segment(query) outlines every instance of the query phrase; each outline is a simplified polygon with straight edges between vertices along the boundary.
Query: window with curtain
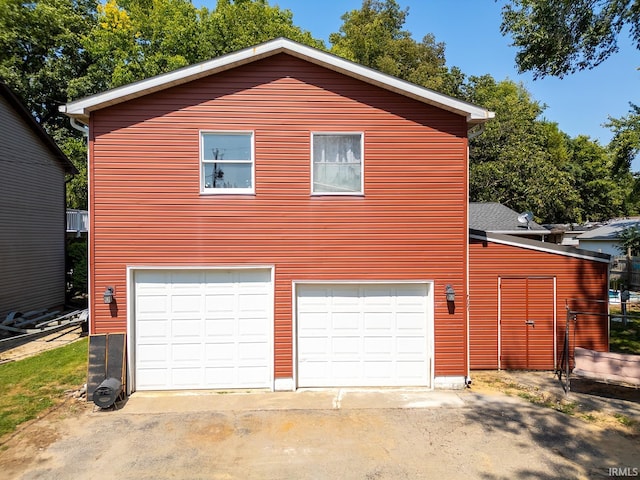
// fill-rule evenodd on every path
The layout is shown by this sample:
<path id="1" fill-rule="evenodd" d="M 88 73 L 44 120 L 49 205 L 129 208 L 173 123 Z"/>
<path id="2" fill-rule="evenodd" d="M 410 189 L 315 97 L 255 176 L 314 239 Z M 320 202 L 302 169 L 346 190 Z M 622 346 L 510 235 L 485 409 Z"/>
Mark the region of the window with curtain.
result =
<path id="1" fill-rule="evenodd" d="M 202 132 L 201 137 L 201 159 L 202 169 L 201 192 L 206 193 L 254 193 L 254 185 L 253 133 L 248 132 Z"/>
<path id="2" fill-rule="evenodd" d="M 363 194 L 362 141 L 363 135 L 359 133 L 314 133 L 312 137 L 312 185 L 312 194 Z"/>

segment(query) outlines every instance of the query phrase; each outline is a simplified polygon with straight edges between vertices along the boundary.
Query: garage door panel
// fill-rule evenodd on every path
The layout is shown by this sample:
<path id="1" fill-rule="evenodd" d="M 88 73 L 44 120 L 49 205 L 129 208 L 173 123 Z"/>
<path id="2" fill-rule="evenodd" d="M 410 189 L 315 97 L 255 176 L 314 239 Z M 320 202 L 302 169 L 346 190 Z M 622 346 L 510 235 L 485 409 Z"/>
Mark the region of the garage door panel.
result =
<path id="1" fill-rule="evenodd" d="M 229 318 L 217 319 L 205 318 L 205 333 L 207 337 L 218 338 L 233 337 L 235 330 L 235 324 L 234 319 Z"/>
<path id="2" fill-rule="evenodd" d="M 363 316 L 364 326 L 365 332 L 372 332 L 381 331 L 386 334 L 392 331 L 395 328 L 394 315 L 384 312 L 365 312 Z"/>
<path id="3" fill-rule="evenodd" d="M 238 332 L 240 335 L 253 336 L 264 336 L 264 316 L 260 317 L 252 318 L 240 318 L 238 321 Z"/>
<path id="4" fill-rule="evenodd" d="M 430 366 L 429 356 L 428 323 L 432 312 L 427 311 L 428 286 L 408 284 L 323 285 L 321 289 L 314 285 L 299 285 L 297 294 L 298 385 L 303 387 L 358 386 L 429 386 Z M 399 371 L 407 365 L 410 372 Z"/>
<path id="5" fill-rule="evenodd" d="M 171 297 L 171 310 L 174 315 L 186 314 L 199 313 L 200 311 L 201 299 L 201 295 L 192 295 L 176 294 L 174 293 Z"/>
<path id="6" fill-rule="evenodd" d="M 171 382 L 175 387 L 182 388 L 198 388 L 197 386 L 203 384 L 203 376 L 204 372 L 202 366 L 192 366 L 188 367 L 178 367 L 172 369 Z"/>
<path id="7" fill-rule="evenodd" d="M 141 312 L 144 312 L 145 315 L 151 315 L 159 313 L 163 313 L 168 310 L 167 303 L 168 299 L 167 299 L 166 295 L 149 294 L 145 294 L 139 293 L 137 300 L 137 302 Z"/>
<path id="8" fill-rule="evenodd" d="M 161 338 L 167 338 L 168 334 L 168 325 L 165 320 L 151 319 L 145 319 L 138 322 L 137 331 L 137 337 L 140 339 L 145 339 L 149 340 Z"/>
<path id="9" fill-rule="evenodd" d="M 249 343 L 244 343 L 238 346 L 238 356 L 239 363 L 249 362 L 250 363 L 254 363 L 265 358 L 268 354 L 268 349 L 265 341 L 261 342 Z"/>
<path id="10" fill-rule="evenodd" d="M 271 386 L 272 368 L 272 297 L 271 274 L 270 270 L 192 270 L 178 271 L 144 270 L 135 273 L 135 285 L 136 389 L 212 388 L 262 388 Z"/>
<path id="11" fill-rule="evenodd" d="M 422 355 L 425 350 L 426 346 L 425 345 L 426 341 L 424 337 L 420 336 L 400 336 L 396 338 L 396 345 L 397 343 L 396 352 L 401 356 L 405 356 Z"/>
<path id="12" fill-rule="evenodd" d="M 343 336 L 338 337 L 333 337 L 331 343 L 331 352 L 326 352 L 336 355 L 343 355 L 347 354 L 350 355 L 359 354 L 361 351 L 360 344 L 357 337 Z"/>
<path id="13" fill-rule="evenodd" d="M 224 343 L 207 343 L 205 346 L 205 360 L 207 361 L 207 365 L 212 364 L 216 364 L 217 362 L 230 364 L 234 361 L 236 347 L 235 343 Z"/>
<path id="14" fill-rule="evenodd" d="M 312 355 L 315 357 L 317 357 L 324 354 L 328 354 L 329 350 L 328 346 L 329 344 L 329 339 L 320 337 L 309 337 L 305 338 L 300 338 L 298 342 L 298 349 L 300 353 L 300 360 L 306 360 L 305 354 Z"/>
<path id="15" fill-rule="evenodd" d="M 234 312 L 236 307 L 235 300 L 235 296 L 232 294 L 217 294 L 209 293 L 205 295 L 205 311 L 208 316 L 219 317 L 224 317 L 224 313 L 229 314 Z"/>
<path id="16" fill-rule="evenodd" d="M 142 390 L 157 389 L 161 388 L 169 382 L 168 374 L 169 370 L 162 368 L 149 368 L 145 370 L 145 374 L 143 378 L 137 380 L 137 387 Z"/>
<path id="17" fill-rule="evenodd" d="M 171 347 L 171 355 L 170 359 L 172 364 L 177 364 L 187 362 L 201 362 L 203 358 L 202 354 L 203 350 L 200 344 L 192 342 L 187 342 L 183 343 L 174 343 Z"/>
<path id="18" fill-rule="evenodd" d="M 145 344 L 138 347 L 137 351 L 139 359 L 139 363 L 159 366 L 165 364 L 167 359 L 169 358 L 169 347 L 165 344 Z"/>
<path id="19" fill-rule="evenodd" d="M 305 333 L 311 334 L 316 333 L 325 332 L 329 330 L 329 326 L 327 322 L 327 315 L 323 312 L 301 312 L 298 316 L 300 327 L 300 332 L 304 334 Z M 319 308 L 322 304 L 318 304 Z"/>
<path id="20" fill-rule="evenodd" d="M 378 355 L 383 354 L 390 357 L 395 354 L 396 350 L 394 343 L 392 338 L 386 337 L 364 337 L 364 353 L 367 355 Z"/>
<path id="21" fill-rule="evenodd" d="M 182 318 L 180 319 L 174 319 L 171 325 L 171 332 L 174 337 L 200 337 L 202 333 L 202 319 L 186 319 Z"/>

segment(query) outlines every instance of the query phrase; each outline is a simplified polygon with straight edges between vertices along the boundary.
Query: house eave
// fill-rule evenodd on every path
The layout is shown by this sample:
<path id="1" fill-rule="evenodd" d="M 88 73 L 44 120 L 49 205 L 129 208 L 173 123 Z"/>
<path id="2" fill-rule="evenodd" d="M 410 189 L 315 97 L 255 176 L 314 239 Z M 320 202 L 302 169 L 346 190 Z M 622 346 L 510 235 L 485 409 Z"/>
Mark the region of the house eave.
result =
<path id="1" fill-rule="evenodd" d="M 111 106 L 228 70 L 278 54 L 285 53 L 385 89 L 465 117 L 468 124 L 473 125 L 482 123 L 494 117 L 494 113 L 483 108 L 433 91 L 363 66 L 323 51 L 283 38 L 279 38 L 274 40 L 193 65 L 110 90 L 63 105 L 58 109 L 63 113 L 84 123 L 88 123 L 91 112 Z"/>
<path id="2" fill-rule="evenodd" d="M 610 264 L 611 256 L 607 254 L 585 250 L 569 246 L 559 245 L 526 238 L 509 235 L 505 235 L 471 229 L 469 229 L 469 238 L 477 240 L 484 241 L 517 247 L 548 253 L 549 253 Z"/>

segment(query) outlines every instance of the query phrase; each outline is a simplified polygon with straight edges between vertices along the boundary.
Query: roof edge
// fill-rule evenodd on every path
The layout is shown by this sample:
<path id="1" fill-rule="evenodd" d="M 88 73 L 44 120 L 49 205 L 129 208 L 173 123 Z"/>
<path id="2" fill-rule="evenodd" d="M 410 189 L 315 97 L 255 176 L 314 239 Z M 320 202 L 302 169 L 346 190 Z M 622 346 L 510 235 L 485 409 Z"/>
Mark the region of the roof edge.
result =
<path id="1" fill-rule="evenodd" d="M 52 138 L 36 120 L 28 110 L 24 103 L 12 89 L 8 87 L 5 83 L 0 81 L 0 93 L 4 96 L 14 109 L 40 139 L 59 162 L 66 173 L 74 175 L 79 173 L 77 169 Z"/>
<path id="2" fill-rule="evenodd" d="M 152 77 L 74 101 L 60 107 L 59 111 L 88 124 L 90 112 L 120 103 L 234 68 L 281 53 L 286 53 L 296 57 L 422 102 L 464 116 L 470 125 L 482 123 L 494 118 L 495 114 L 484 108 L 434 91 L 366 67 L 324 51 L 282 37 L 247 48 L 163 74 Z"/>
<path id="3" fill-rule="evenodd" d="M 549 253 L 605 263 L 610 263 L 611 255 L 602 253 L 590 251 L 569 246 L 560 245 L 519 237 L 486 232 L 479 230 L 469 229 L 469 237 L 476 240 L 485 241 Z"/>

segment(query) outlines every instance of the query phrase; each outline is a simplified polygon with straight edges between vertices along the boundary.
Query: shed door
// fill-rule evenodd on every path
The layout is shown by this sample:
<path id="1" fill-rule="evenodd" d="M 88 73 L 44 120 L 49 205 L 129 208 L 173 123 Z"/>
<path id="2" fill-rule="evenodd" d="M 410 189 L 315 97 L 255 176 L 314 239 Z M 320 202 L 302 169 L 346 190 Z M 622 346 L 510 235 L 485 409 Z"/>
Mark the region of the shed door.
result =
<path id="1" fill-rule="evenodd" d="M 298 387 L 377 386 L 429 386 L 431 374 L 430 352 L 431 348 L 430 327 L 429 288 L 427 284 L 351 284 L 347 285 L 299 285 L 297 289 L 297 329 Z"/>
<path id="2" fill-rule="evenodd" d="M 201 270 L 170 270 L 140 270 L 135 273 L 135 390 L 150 390 L 242 388 L 257 388 L 272 387 L 272 315 L 273 307 L 270 270 L 237 269 Z"/>
<path id="3" fill-rule="evenodd" d="M 555 291 L 555 278 L 500 278 L 500 369 L 550 370 L 554 368 Z"/>

